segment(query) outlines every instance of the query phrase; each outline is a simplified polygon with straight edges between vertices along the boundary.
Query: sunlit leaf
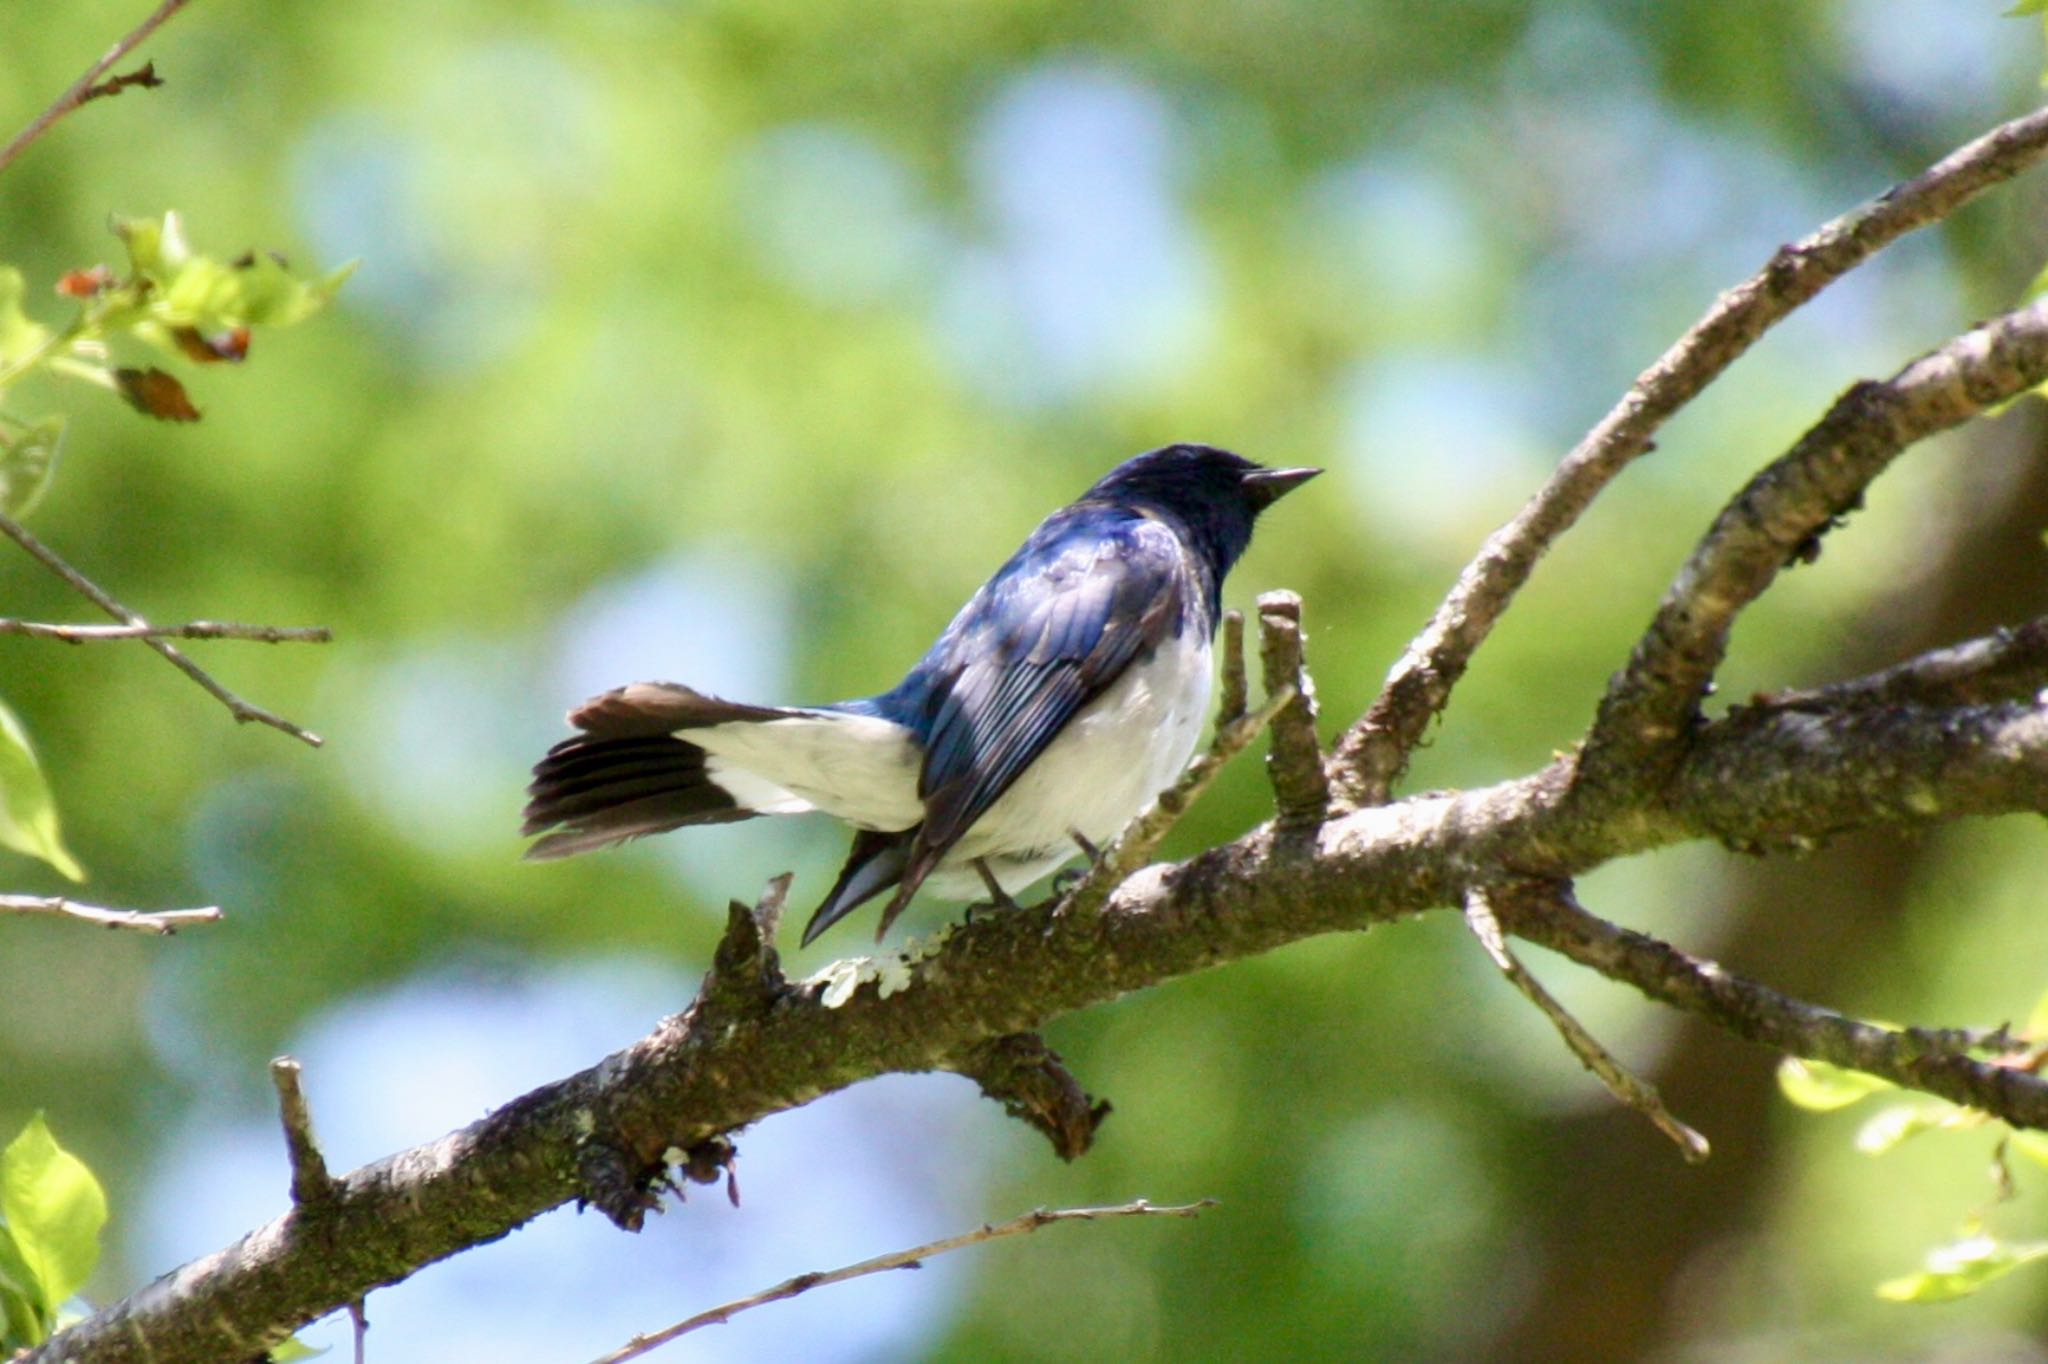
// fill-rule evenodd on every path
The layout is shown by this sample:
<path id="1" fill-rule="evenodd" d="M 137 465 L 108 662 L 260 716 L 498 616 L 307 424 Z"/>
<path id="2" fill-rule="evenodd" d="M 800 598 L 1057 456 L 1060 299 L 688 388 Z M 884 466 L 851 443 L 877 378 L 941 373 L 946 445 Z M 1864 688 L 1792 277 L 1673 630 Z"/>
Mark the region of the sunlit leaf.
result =
<path id="1" fill-rule="evenodd" d="M 295 1335 L 281 1344 L 272 1348 L 268 1353 L 272 1364 L 292 1364 L 296 1361 L 319 1357 L 329 1352 L 329 1347 L 312 1348 Z"/>
<path id="2" fill-rule="evenodd" d="M 26 284 L 17 268 L 0 266 L 0 366 L 12 363 L 45 342 L 49 336 L 48 330 L 28 317 L 21 306 Z"/>
<path id="3" fill-rule="evenodd" d="M 2006 1243 L 1989 1236 L 1974 1236 L 1929 1251 L 1923 1271 L 1883 1282 L 1876 1289 L 1879 1296 L 1892 1301 L 1925 1303 L 1947 1301 L 1973 1294 L 1983 1286 L 2028 1263 L 2048 1257 L 2048 1242 Z"/>
<path id="4" fill-rule="evenodd" d="M 2048 1134 L 2034 1129 L 2015 1128 L 2011 1131 L 2008 1140 L 2011 1148 L 2038 1164 L 2048 1167 Z"/>
<path id="5" fill-rule="evenodd" d="M 146 369 L 122 368 L 113 372 L 120 395 L 138 411 L 161 420 L 176 422 L 191 422 L 199 420 L 201 415 L 192 403 L 181 382 L 165 371 L 152 367 Z"/>
<path id="6" fill-rule="evenodd" d="M 2004 12 L 2006 17 L 2020 17 L 2037 14 L 2048 15 L 2048 0 L 2019 0 L 2012 8 Z"/>
<path id="7" fill-rule="evenodd" d="M 52 1306 L 43 1302 L 40 1281 L 24 1260 L 11 1232 L 0 1222 L 0 1354 L 38 1344 L 49 1335 L 53 1323 Z"/>
<path id="8" fill-rule="evenodd" d="M 44 860 L 72 881 L 83 881 L 85 872 L 62 843 L 54 800 L 24 727 L 12 711 L 0 702 L 0 846 Z"/>
<path id="9" fill-rule="evenodd" d="M 85 1164 L 59 1146 L 39 1113 L 0 1155 L 0 1210 L 24 1263 L 38 1282 L 42 1305 L 54 1316 L 55 1309 L 80 1290 L 99 1261 L 101 1232 L 107 1217 L 106 1199 L 99 1183 Z"/>
<path id="10" fill-rule="evenodd" d="M 1789 1101 L 1802 1108 L 1823 1112 L 1845 1107 L 1872 1094 L 1894 1088 L 1890 1081 L 1821 1061 L 1789 1057 L 1780 1062 L 1777 1072 L 1779 1087 Z"/>
<path id="11" fill-rule="evenodd" d="M 12 435 L 0 431 L 0 512 L 19 519 L 32 511 L 47 489 L 54 470 L 66 427 L 66 418 L 53 415 L 32 424 Z"/>
<path id="12" fill-rule="evenodd" d="M 1856 1148 L 1864 1154 L 1875 1156 L 1885 1154 L 1910 1138 L 1924 1132 L 1956 1125 L 1957 1116 L 1966 1112 L 1948 1104 L 1935 1102 L 1914 1102 L 1889 1105 L 1875 1114 L 1860 1126 L 1855 1142 Z M 1983 1120 L 1980 1115 L 1970 1114 L 1965 1125 L 1975 1125 Z"/>

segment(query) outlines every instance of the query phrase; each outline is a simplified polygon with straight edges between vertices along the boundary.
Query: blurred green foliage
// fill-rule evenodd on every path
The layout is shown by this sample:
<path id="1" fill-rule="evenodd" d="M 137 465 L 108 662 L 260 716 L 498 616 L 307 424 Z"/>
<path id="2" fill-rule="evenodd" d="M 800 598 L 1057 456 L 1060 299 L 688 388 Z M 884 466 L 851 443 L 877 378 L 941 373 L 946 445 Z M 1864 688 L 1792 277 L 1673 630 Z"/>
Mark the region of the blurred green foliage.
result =
<path id="1" fill-rule="evenodd" d="M 609 661 L 717 688 L 750 676 L 799 701 L 880 691 L 1040 516 L 1134 450 L 1188 438 L 1333 472 L 1279 511 L 1230 584 L 1234 605 L 1276 585 L 1302 592 L 1327 726 L 1356 715 L 1468 555 L 1667 340 L 1774 248 L 2037 98 L 2038 27 L 1971 0 L 1779 5 L 1049 3 L 1045 0 L 256 6 L 195 5 L 144 51 L 169 83 L 78 111 L 0 178 L 0 254 L 37 290 L 108 255 L 107 216 L 177 206 L 226 257 L 255 242 L 362 269 L 318 324 L 265 339 L 233 381 L 194 372 L 198 425 L 160 426 L 29 379 L 19 400 L 71 414 L 63 466 L 36 511 L 39 534 L 144 614 L 331 625 L 328 647 L 193 646 L 227 684 L 328 736 L 319 753 L 228 717 L 143 648 L 0 639 L 0 687 L 35 737 L 95 900 L 143 908 L 220 901 L 229 921 L 161 943 L 38 922 L 0 922 L 0 1131 L 44 1108 L 124 1208 L 197 1196 L 165 1185 L 166 1153 L 207 1113 L 268 1122 L 262 1062 L 353 1002 L 440 973 L 630 952 L 701 970 L 725 900 L 794 864 L 800 897 L 827 884 L 841 835 L 728 832 L 540 869 L 517 860 L 523 771 Z M 1909 1142 L 1878 1167 L 1850 1158 L 1840 1122 L 1775 1102 L 1772 1061 L 1544 958 L 1532 963 L 1569 1007 L 1648 1071 L 1717 1153 L 1697 1172 L 1586 1079 L 1449 916 L 1311 943 L 1061 1022 L 1051 1039 L 1116 1111 L 1092 1155 L 1068 1169 L 960 1085 L 954 1096 L 985 1216 L 1043 1203 L 1220 1198 L 1194 1228 L 1105 1227 L 981 1252 L 958 1285 L 929 1279 L 928 1358 L 1916 1358 L 1959 1341 L 1991 1354 L 2048 1327 L 2048 1277 L 2034 1273 L 1917 1313 L 1871 1293 L 1986 1193 L 1981 1161 Z M 1409 789 L 1514 776 L 1573 740 L 1689 544 L 1729 493 L 1855 377 L 1885 372 L 2017 294 L 2040 265 L 2041 189 L 2024 183 L 1895 250 L 1788 324 L 1688 413 L 1549 560 L 1463 685 Z M 2048 962 L 2040 828 L 2003 823 L 1845 845 L 1790 868 L 1690 848 L 1604 870 L 1581 889 L 1589 905 L 1847 1011 L 1960 1026 L 2023 1014 Z M 1826 680 L 2041 609 L 2040 434 L 2025 406 L 1902 463 L 1848 530 L 1744 618 L 1723 694 Z M 0 19 L 0 126 L 18 127 L 140 14 L 109 0 Z M 1256 763 L 1239 763 L 1176 833 L 1170 855 L 1235 835 L 1267 809 Z M 0 556 L 5 615 L 76 619 L 79 603 L 27 558 Z M 136 1236 L 122 1219 L 96 1297 L 169 1269 Z M 52 871 L 9 857 L 8 889 L 62 890 Z M 702 1303 L 633 1302 L 643 1326 Z M 677 583 L 670 617 L 631 593 Z"/>

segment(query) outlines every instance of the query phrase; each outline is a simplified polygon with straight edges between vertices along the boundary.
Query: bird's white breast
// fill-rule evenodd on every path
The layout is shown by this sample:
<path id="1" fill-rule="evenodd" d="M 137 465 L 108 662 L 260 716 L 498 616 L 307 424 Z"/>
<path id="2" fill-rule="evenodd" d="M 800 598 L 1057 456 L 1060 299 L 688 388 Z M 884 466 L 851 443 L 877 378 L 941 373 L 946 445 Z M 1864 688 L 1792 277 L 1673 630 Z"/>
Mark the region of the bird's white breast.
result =
<path id="1" fill-rule="evenodd" d="M 1212 687 L 1210 644 L 1200 631 L 1192 627 L 1161 643 L 1150 659 L 1135 663 L 1109 688 L 1080 712 L 956 845 L 944 866 L 959 867 L 978 857 L 1011 859 L 1015 866 L 994 868 L 1007 888 L 1022 888 L 1077 853 L 1070 831 L 1076 830 L 1098 845 L 1114 837 L 1135 814 L 1174 781 L 1191 756 L 1204 724 Z M 933 888 L 943 893 L 953 888 L 953 878 L 933 877 Z"/>

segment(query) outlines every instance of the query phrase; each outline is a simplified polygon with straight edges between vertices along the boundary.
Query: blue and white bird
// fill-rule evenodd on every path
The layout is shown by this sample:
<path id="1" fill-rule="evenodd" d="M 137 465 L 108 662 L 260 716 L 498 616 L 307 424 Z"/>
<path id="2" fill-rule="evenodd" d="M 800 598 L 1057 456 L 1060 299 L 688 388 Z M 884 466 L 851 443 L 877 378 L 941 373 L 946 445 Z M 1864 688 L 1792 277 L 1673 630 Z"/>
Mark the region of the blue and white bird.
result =
<path id="1" fill-rule="evenodd" d="M 897 687 L 876 697 L 813 707 L 760 706 L 723 700 L 668 682 L 636 682 L 587 701 L 567 717 L 580 733 L 554 746 L 534 770 L 523 833 L 541 835 L 526 857 L 552 859 L 684 826 L 821 810 L 856 828 L 849 860 L 803 934 L 805 944 L 864 902 L 892 888 L 878 940 L 922 886 L 956 901 L 984 892 L 1001 902 L 1117 832 L 1182 771 L 1199 739 L 1213 685 L 1211 654 L 1224 577 L 1247 546 L 1259 513 L 1321 470 L 1267 468 L 1215 447 L 1181 444 L 1153 450 L 1121 463 L 1072 504 L 1052 514 L 972 598 Z"/>

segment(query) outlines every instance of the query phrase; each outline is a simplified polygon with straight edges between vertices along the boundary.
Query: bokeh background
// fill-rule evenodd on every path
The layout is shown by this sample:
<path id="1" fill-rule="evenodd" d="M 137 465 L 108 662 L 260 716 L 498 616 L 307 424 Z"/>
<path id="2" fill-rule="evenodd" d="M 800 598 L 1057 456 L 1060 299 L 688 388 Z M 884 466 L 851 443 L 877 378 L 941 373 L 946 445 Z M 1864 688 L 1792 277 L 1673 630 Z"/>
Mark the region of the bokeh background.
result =
<path id="1" fill-rule="evenodd" d="M 1668 339 L 1776 247 L 2040 97 L 2041 27 L 1994 0 L 1265 3 L 868 0 L 291 5 L 207 0 L 144 48 L 170 84 L 82 110 L 0 178 L 0 248 L 43 300 L 58 271 L 119 256 L 105 217 L 180 209 L 202 249 L 276 246 L 307 267 L 363 261 L 332 313 L 190 380 L 204 423 L 158 427 L 85 389 L 23 391 L 22 408 L 73 411 L 72 441 L 35 529 L 149 616 L 331 624 L 331 647 L 193 646 L 227 683 L 328 736 L 318 753 L 227 715 L 145 650 L 0 640 L 0 690 L 38 738 L 93 899 L 145 908 L 220 902 L 228 921 L 163 942 L 37 922 L 0 922 L 0 1132 L 39 1109 L 111 1186 L 111 1252 L 92 1291 L 107 1300 L 281 1211 L 287 1175 L 263 1062 L 299 1054 L 331 1161 L 345 1167 L 438 1134 L 634 1038 L 690 997 L 727 900 L 792 867 L 806 903 L 835 870 L 844 836 L 821 820 L 735 826 L 543 868 L 518 861 L 523 774 L 576 699 L 632 677 L 671 677 L 749 700 L 821 700 L 882 690 L 1033 523 L 1127 453 L 1185 438 L 1332 472 L 1276 512 L 1227 594 L 1301 590 L 1329 731 L 1357 713 L 1467 556 Z M 769 1121 L 740 1138 L 742 1208 L 707 1190 L 633 1238 L 568 1211 L 369 1299 L 375 1360 L 576 1360 L 730 1295 L 1045 1203 L 1220 1198 L 1200 1222 L 1062 1228 L 770 1309 L 668 1349 L 671 1360 L 1311 1359 L 2018 1360 L 2047 1358 L 2048 1272 L 2023 1273 L 1959 1305 L 1903 1308 L 1872 1293 L 1981 1211 L 2008 1237 L 2048 1236 L 2047 1171 L 2019 1169 L 2021 1199 L 1992 1208 L 1991 1132 L 1928 1136 L 1875 1163 L 1853 1150 L 1856 1115 L 1808 1115 L 1776 1097 L 1770 1058 L 1535 952 L 1536 969 L 1716 1144 L 1699 1170 L 1596 1088 L 1447 915 L 1297 947 L 1059 1022 L 1050 1036 L 1117 1114 L 1071 1169 L 956 1078 L 892 1077 Z M 2037 180 L 1896 247 L 1785 325 L 1677 422 L 1539 572 L 1417 762 L 1410 790 L 1519 775 L 1574 738 L 1688 545 L 1729 492 L 1855 378 L 1884 372 L 2019 296 L 2048 247 Z M 1958 1025 L 2023 1017 L 2048 980 L 2043 827 L 2017 820 L 1840 844 L 1797 864 L 1684 848 L 1590 877 L 1589 905 L 1834 1006 L 1880 1017 Z M 1906 459 L 1851 526 L 1744 618 L 1723 694 L 1830 680 L 2042 611 L 2048 462 L 2031 404 Z M 20 126 L 145 7 L 83 0 L 0 13 L 0 126 Z M 1181 854 L 1257 822 L 1267 796 L 1244 762 L 1175 835 Z M 0 613 L 79 620 L 82 606 L 21 555 L 0 555 Z M 800 973 L 864 946 L 854 929 L 794 957 Z M 7 858 L 7 889 L 64 890 L 40 865 Z"/>

